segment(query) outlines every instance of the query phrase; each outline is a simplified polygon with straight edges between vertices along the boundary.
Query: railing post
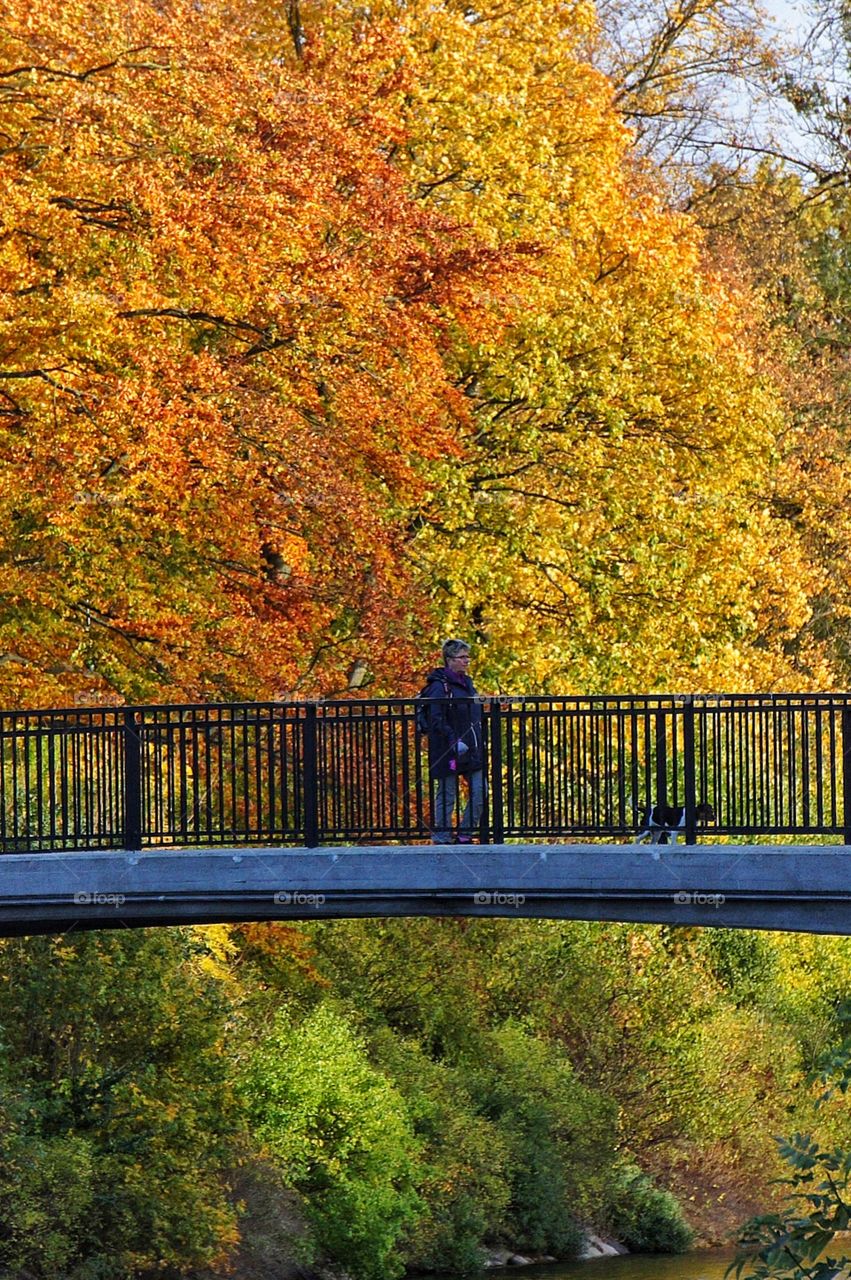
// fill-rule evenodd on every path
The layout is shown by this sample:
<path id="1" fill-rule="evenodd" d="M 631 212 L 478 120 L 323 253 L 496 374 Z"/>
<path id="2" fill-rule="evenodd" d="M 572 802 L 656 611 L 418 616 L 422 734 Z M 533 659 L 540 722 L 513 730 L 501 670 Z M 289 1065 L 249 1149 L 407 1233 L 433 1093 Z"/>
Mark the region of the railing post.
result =
<path id="1" fill-rule="evenodd" d="M 141 725 L 137 724 L 135 708 L 125 707 L 123 718 L 124 770 L 124 848 L 128 851 L 140 851 L 142 846 L 142 802 L 141 769 L 142 763 L 141 740 Z"/>
<path id="2" fill-rule="evenodd" d="M 843 781 L 843 841 L 846 846 L 851 846 L 851 707 L 844 705 L 841 714 L 842 771 Z"/>
<path id="3" fill-rule="evenodd" d="M 684 769 L 685 840 L 687 846 L 697 844 L 696 797 L 695 723 L 695 713 L 693 696 L 687 695 L 683 705 L 683 745 Z"/>
<path id="4" fill-rule="evenodd" d="M 490 749 L 488 754 L 489 772 L 489 802 L 491 842 L 500 845 L 505 841 L 502 775 L 502 724 L 501 705 L 499 699 L 491 699 L 488 710 L 490 726 Z"/>
<path id="5" fill-rule="evenodd" d="M 655 803 L 663 806 L 668 803 L 667 753 L 666 734 L 666 713 L 660 709 L 655 715 L 656 776 L 655 783 L 656 796 Z M 651 800 L 651 807 L 655 801 Z"/>
<path id="6" fill-rule="evenodd" d="M 318 794 L 317 708 L 316 702 L 308 702 L 305 707 L 305 714 L 303 720 L 302 768 L 305 844 L 308 848 L 318 847 L 320 839 L 319 827 Z"/>

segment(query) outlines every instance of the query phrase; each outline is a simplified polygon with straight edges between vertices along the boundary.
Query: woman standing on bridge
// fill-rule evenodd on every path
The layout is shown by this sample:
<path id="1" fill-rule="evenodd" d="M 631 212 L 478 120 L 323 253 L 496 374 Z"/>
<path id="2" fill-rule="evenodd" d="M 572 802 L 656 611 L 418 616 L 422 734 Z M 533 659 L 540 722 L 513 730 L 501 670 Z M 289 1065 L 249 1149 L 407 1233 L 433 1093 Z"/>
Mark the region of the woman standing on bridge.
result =
<path id="1" fill-rule="evenodd" d="M 470 844 L 480 822 L 485 796 L 484 764 L 481 702 L 469 675 L 470 647 L 461 640 L 448 640 L 442 645 L 443 668 L 433 670 L 428 676 L 424 696 L 430 700 L 428 726 L 429 768 L 431 778 L 437 781 L 434 811 L 432 843 L 453 844 L 453 815 L 458 799 L 458 777 L 466 777 L 469 793 L 456 838 L 458 844 Z"/>

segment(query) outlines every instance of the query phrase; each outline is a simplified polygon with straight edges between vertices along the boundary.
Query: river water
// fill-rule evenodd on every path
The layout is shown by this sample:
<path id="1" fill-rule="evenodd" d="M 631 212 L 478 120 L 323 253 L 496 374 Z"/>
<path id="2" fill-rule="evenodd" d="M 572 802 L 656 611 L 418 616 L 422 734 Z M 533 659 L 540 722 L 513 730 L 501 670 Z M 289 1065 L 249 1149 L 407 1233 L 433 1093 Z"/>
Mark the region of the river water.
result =
<path id="1" fill-rule="evenodd" d="M 735 1255 L 735 1249 L 699 1251 L 677 1256 L 663 1255 L 632 1255 L 579 1262 L 562 1263 L 509 1269 L 515 1280 L 722 1280 Z M 505 1280 L 510 1271 L 501 1269 L 487 1273 L 489 1277 Z"/>

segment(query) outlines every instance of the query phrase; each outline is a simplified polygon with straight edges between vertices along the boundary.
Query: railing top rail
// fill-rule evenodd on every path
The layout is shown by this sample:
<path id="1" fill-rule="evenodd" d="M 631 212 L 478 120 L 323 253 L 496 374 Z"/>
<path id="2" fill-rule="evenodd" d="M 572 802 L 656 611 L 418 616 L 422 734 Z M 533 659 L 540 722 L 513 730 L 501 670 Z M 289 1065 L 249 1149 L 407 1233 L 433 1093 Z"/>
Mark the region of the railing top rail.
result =
<path id="1" fill-rule="evenodd" d="M 838 708 L 851 706 L 851 692 L 781 692 L 738 693 L 536 694 L 478 693 L 477 700 L 507 707 L 548 707 L 553 705 L 618 709 L 636 707 L 671 710 L 690 705 L 703 709 L 715 706 L 830 706 Z M 39 719 L 54 717 L 92 717 L 123 720 L 128 712 L 141 715 L 174 714 L 205 716 L 252 712 L 293 713 L 311 706 L 328 710 L 351 709 L 411 708 L 416 696 L 408 696 L 283 699 L 267 699 L 244 702 L 139 703 L 14 709 L 0 710 L 0 720 L 28 718 Z"/>

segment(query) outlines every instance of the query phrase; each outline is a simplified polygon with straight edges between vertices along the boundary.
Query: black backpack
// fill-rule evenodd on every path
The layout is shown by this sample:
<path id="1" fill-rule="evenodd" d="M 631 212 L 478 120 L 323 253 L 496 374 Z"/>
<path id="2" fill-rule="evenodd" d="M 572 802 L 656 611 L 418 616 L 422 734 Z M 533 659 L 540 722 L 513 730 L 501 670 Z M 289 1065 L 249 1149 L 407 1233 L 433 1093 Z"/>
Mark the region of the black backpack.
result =
<path id="1" fill-rule="evenodd" d="M 416 730 L 419 734 L 428 735 L 431 726 L 430 719 L 431 708 L 428 692 L 430 686 L 428 683 L 417 695 L 415 701 L 415 722 Z M 452 697 L 447 681 L 442 681 L 446 697 Z"/>

